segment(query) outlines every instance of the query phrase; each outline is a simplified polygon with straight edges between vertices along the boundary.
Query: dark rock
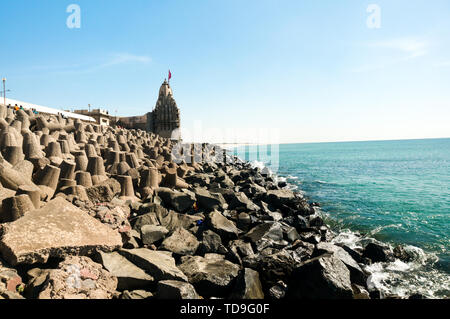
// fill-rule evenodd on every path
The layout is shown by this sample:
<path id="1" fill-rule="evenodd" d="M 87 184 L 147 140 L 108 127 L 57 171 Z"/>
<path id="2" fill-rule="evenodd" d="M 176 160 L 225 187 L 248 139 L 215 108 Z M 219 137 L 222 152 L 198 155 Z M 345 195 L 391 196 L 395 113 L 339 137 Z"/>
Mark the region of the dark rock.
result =
<path id="1" fill-rule="evenodd" d="M 280 223 L 276 222 L 265 222 L 251 229 L 245 236 L 247 238 L 256 245 L 259 246 L 260 242 L 266 240 L 271 240 L 275 242 L 279 242 L 283 240 L 283 233 L 282 228 Z"/>
<path id="2" fill-rule="evenodd" d="M 158 299 L 168 299 L 172 300 L 177 299 L 200 299 L 200 298 L 195 289 L 192 285 L 186 282 L 179 281 L 173 280 L 166 280 L 162 281 L 159 281 L 157 287 L 157 291 L 156 295 Z"/>
<path id="3" fill-rule="evenodd" d="M 275 300 L 282 299 L 285 297 L 288 287 L 283 281 L 279 281 L 269 289 L 269 297 L 272 299 L 277 299 Z"/>
<path id="4" fill-rule="evenodd" d="M 205 189 L 201 188 L 195 188 L 194 191 L 198 203 L 200 207 L 207 209 L 209 211 L 215 210 L 220 208 L 222 210 L 227 208 L 228 206 L 222 194 L 218 193 L 213 193 Z"/>
<path id="5" fill-rule="evenodd" d="M 303 200 L 301 200 L 296 203 L 295 207 L 299 215 L 300 214 L 302 216 L 306 216 L 313 215 L 315 212 L 314 208 L 309 205 L 307 201 Z"/>
<path id="6" fill-rule="evenodd" d="M 194 215 L 181 214 L 171 211 L 164 217 L 159 219 L 162 226 L 166 227 L 169 231 L 173 231 L 178 227 L 184 228 L 185 229 L 189 229 L 194 226 L 196 226 L 198 221 L 202 221 L 203 220 L 202 216 Z"/>
<path id="7" fill-rule="evenodd" d="M 193 185 L 197 184 L 202 187 L 210 184 L 210 181 L 211 175 L 199 173 L 190 176 L 185 178 L 186 182 L 187 182 L 192 185 Z"/>
<path id="8" fill-rule="evenodd" d="M 174 190 L 167 188 L 160 187 L 156 190 L 157 194 L 163 201 L 166 207 L 171 207 L 178 212 L 183 213 L 188 211 L 192 209 L 195 202 L 196 202 L 195 195 L 184 192 Z"/>
<path id="9" fill-rule="evenodd" d="M 254 254 L 252 247 L 250 243 L 247 243 L 241 240 L 233 240 L 235 241 L 230 241 L 229 245 L 229 249 L 227 252 L 225 257 L 232 262 L 235 263 L 242 265 L 242 258 L 249 256 Z"/>
<path id="10" fill-rule="evenodd" d="M 229 204 L 229 209 L 231 209 L 241 211 L 256 211 L 260 210 L 260 207 L 253 203 L 245 194 L 246 193 L 238 192 L 236 193 L 235 193 L 230 203 Z"/>
<path id="11" fill-rule="evenodd" d="M 240 229 L 244 231 L 247 231 L 249 228 L 252 222 L 250 215 L 244 212 L 243 212 L 238 215 L 237 226 Z"/>
<path id="12" fill-rule="evenodd" d="M 222 241 L 219 235 L 210 230 L 207 230 L 202 233 L 202 241 L 199 247 L 199 253 L 202 255 L 209 253 L 227 254 L 227 250 L 224 245 L 223 247 Z"/>
<path id="13" fill-rule="evenodd" d="M 364 287 L 354 284 L 352 284 L 353 294 L 353 299 L 370 299 L 370 295 Z"/>
<path id="14" fill-rule="evenodd" d="M 236 239 L 239 232 L 235 224 L 222 215 L 220 212 L 214 211 L 209 214 L 207 219 L 207 223 L 208 227 L 221 236 L 221 237 L 227 239 L 225 240 Z"/>
<path id="15" fill-rule="evenodd" d="M 394 248 L 393 252 L 394 256 L 402 261 L 407 262 L 411 262 L 414 258 L 414 256 L 407 251 L 403 245 L 398 245 Z"/>
<path id="16" fill-rule="evenodd" d="M 263 286 L 270 287 L 276 284 L 280 280 L 287 282 L 290 277 L 293 270 L 298 264 L 288 252 L 284 250 L 280 250 L 267 255 L 261 254 L 256 254 L 248 256 L 243 259 L 243 265 L 246 267 L 251 268 L 259 272 L 261 281 Z"/>
<path id="17" fill-rule="evenodd" d="M 368 258 L 373 262 L 390 262 L 394 261 L 394 255 L 389 246 L 379 243 L 375 242 L 371 242 L 365 247 L 363 253 L 363 257 L 367 257 Z"/>
<path id="18" fill-rule="evenodd" d="M 297 240 L 292 244 L 292 248 L 291 248 L 301 261 L 311 258 L 315 249 L 315 245 L 307 242 L 303 242 L 299 240 Z"/>
<path id="19" fill-rule="evenodd" d="M 236 280 L 236 284 L 235 284 L 233 293 L 231 294 L 231 298 L 236 299 L 264 299 L 264 295 L 258 272 L 252 269 L 248 268 L 244 268 L 240 273 Z"/>
<path id="20" fill-rule="evenodd" d="M 349 271 L 343 262 L 332 254 L 326 254 L 319 257 L 316 257 L 305 262 L 293 271 L 291 279 L 289 281 L 288 294 L 288 298 L 315 299 L 351 299 L 353 296 L 353 291 L 351 286 L 350 275 Z"/>
<path id="21" fill-rule="evenodd" d="M 365 263 L 364 260 L 364 259 L 362 256 L 362 252 L 359 251 L 351 248 L 348 246 L 344 244 L 336 244 L 345 250 L 357 263 L 362 264 L 360 263 Z"/>
<path id="22" fill-rule="evenodd" d="M 221 187 L 226 188 L 231 188 L 235 186 L 235 185 L 231 179 L 225 174 L 223 174 L 219 176 L 214 180 L 219 183 Z"/>
<path id="23" fill-rule="evenodd" d="M 194 285 L 199 294 L 204 297 L 215 297 L 226 296 L 231 292 L 235 279 L 238 275 L 239 271 L 239 266 L 223 259 L 223 256 L 212 254 L 208 254 L 204 257 L 198 256 L 185 256 L 181 258 L 182 263 L 178 266 L 186 275 L 189 279 L 189 282 Z"/>
<path id="24" fill-rule="evenodd" d="M 324 223 L 323 218 L 316 214 L 314 215 L 312 215 L 308 216 L 309 223 L 310 227 L 319 227 L 323 225 L 324 225 Z"/>
<path id="25" fill-rule="evenodd" d="M 109 273 L 114 276 L 117 277 L 118 281 L 117 289 L 121 291 L 124 290 L 132 290 L 136 289 L 145 288 L 151 285 L 154 281 L 153 277 L 145 273 L 145 271 L 135 265 L 117 252 L 107 253 L 100 252 L 99 255 L 100 262 Z"/>
<path id="26" fill-rule="evenodd" d="M 141 239 L 143 244 L 146 245 L 150 245 L 164 238 L 169 232 L 166 228 L 162 226 L 152 225 L 145 225 L 141 227 Z"/>
<path id="27" fill-rule="evenodd" d="M 194 236 L 188 231 L 183 228 L 178 227 L 174 230 L 172 234 L 161 243 L 160 249 L 167 250 L 179 255 L 193 255 L 196 251 L 199 245 L 199 243 L 195 236 Z"/>
<path id="28" fill-rule="evenodd" d="M 232 240 L 234 241 L 230 241 L 229 245 L 230 249 L 235 250 L 242 258 L 253 255 L 254 253 L 251 244 L 242 240 Z"/>
<path id="29" fill-rule="evenodd" d="M 287 183 L 284 181 L 280 181 L 282 182 L 278 182 L 278 187 L 283 188 L 287 186 Z"/>
<path id="30" fill-rule="evenodd" d="M 300 237 L 295 227 L 293 227 L 283 222 L 279 223 L 281 224 L 283 232 L 283 238 L 289 242 L 294 242 L 300 238 Z"/>
<path id="31" fill-rule="evenodd" d="M 285 189 L 281 190 L 270 190 L 265 194 L 265 198 L 264 201 L 276 207 L 280 207 L 284 204 L 286 204 L 295 199 L 295 194 L 290 190 Z"/>
<path id="32" fill-rule="evenodd" d="M 299 233 L 300 237 L 301 240 L 307 242 L 314 244 L 318 244 L 321 240 L 322 237 L 320 233 L 316 230 L 312 230 L 308 231 L 304 231 Z"/>
<path id="33" fill-rule="evenodd" d="M 167 254 L 159 251 L 154 251 L 144 248 L 137 249 L 122 249 L 118 252 L 125 257 L 130 261 L 140 268 L 146 271 L 150 275 L 155 278 L 155 281 L 166 280 L 176 280 L 187 281 L 187 277 L 176 267 L 174 258 Z"/>
<path id="34" fill-rule="evenodd" d="M 141 228 L 146 225 L 152 225 L 156 226 L 160 224 L 156 214 L 152 212 L 153 213 L 148 213 L 140 216 L 135 219 L 133 229 L 134 229 L 139 232 L 141 232 Z M 167 210 L 166 213 L 167 214 L 168 214 Z"/>
<path id="35" fill-rule="evenodd" d="M 323 242 L 316 245 L 317 254 L 315 254 L 319 256 L 325 253 L 332 253 L 338 258 L 346 265 L 350 272 L 350 276 L 351 282 L 362 286 L 366 286 L 367 276 L 355 260 L 341 247 L 334 245 L 330 243 L 325 243 Z"/>
<path id="36" fill-rule="evenodd" d="M 308 220 L 304 217 L 300 215 L 295 215 L 293 216 L 289 216 L 284 218 L 283 221 L 292 226 L 295 227 L 298 232 L 301 232 L 307 229 L 309 229 L 310 226 Z"/>

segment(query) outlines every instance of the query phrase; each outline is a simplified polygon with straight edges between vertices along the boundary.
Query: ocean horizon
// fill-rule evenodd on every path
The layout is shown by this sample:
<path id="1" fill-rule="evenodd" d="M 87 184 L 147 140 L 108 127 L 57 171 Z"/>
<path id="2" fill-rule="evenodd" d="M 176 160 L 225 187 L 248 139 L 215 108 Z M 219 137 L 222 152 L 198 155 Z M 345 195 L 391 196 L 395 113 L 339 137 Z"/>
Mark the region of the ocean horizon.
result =
<path id="1" fill-rule="evenodd" d="M 288 182 L 290 187 L 300 192 L 310 201 L 319 203 L 321 212 L 328 223 L 340 236 L 337 240 L 349 241 L 356 240 L 353 235 L 357 234 L 365 238 L 372 238 L 393 245 L 404 245 L 416 250 L 418 259 L 408 264 L 397 261 L 388 265 L 374 264 L 371 270 L 373 284 L 391 293 L 404 294 L 411 291 L 419 291 L 429 296 L 450 296 L 450 219 L 450 138 L 339 142 L 301 143 L 280 144 L 276 149 L 258 146 L 234 148 L 233 154 L 261 168 L 267 167 L 282 181 Z"/>

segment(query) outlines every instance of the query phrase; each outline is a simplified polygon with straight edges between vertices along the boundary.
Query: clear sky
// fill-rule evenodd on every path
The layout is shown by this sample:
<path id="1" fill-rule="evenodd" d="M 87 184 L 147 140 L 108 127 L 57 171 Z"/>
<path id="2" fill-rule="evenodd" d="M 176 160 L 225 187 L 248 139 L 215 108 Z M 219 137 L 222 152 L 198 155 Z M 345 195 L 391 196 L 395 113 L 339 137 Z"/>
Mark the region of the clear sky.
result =
<path id="1" fill-rule="evenodd" d="M 192 134 L 194 126 L 202 127 L 203 137 L 216 142 L 227 132 L 240 136 L 240 142 L 252 141 L 251 132 L 278 138 L 280 142 L 305 142 L 450 137 L 450 1 L 388 0 L 384 1 L 328 0 L 315 1 L 285 0 L 196 0 L 189 1 L 123 0 L 3 0 L 0 9 L 0 76 L 6 76 L 11 98 L 58 108 L 86 108 L 88 103 L 95 107 L 102 107 L 120 115 L 142 115 L 154 107 L 160 86 L 170 68 L 173 74 L 171 83 L 175 98 L 181 110 L 182 126 Z M 69 29 L 65 22 L 70 15 L 66 10 L 70 4 L 78 4 L 81 9 L 81 28 Z M 366 12 L 369 4 L 376 4 L 381 11 L 373 20 L 381 24 L 368 24 L 367 20 L 375 11 Z"/>

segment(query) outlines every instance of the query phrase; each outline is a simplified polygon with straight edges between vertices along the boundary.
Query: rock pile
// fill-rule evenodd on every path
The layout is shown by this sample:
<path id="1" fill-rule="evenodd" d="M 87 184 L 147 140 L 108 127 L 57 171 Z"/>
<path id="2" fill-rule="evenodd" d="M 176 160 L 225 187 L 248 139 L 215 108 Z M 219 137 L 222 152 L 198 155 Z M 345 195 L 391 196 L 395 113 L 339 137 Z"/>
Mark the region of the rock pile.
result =
<path id="1" fill-rule="evenodd" d="M 332 234 L 314 208 L 300 195 L 291 191 L 264 172 L 236 159 L 225 156 L 219 147 L 207 144 L 186 146 L 144 131 L 102 126 L 55 116 L 39 115 L 21 109 L 16 113 L 0 104 L 0 254 L 0 298 L 118 298 L 129 299 L 158 298 L 275 298 L 370 298 L 362 263 L 389 259 L 392 255 L 386 248 L 370 244 L 366 252 L 330 244 Z"/>

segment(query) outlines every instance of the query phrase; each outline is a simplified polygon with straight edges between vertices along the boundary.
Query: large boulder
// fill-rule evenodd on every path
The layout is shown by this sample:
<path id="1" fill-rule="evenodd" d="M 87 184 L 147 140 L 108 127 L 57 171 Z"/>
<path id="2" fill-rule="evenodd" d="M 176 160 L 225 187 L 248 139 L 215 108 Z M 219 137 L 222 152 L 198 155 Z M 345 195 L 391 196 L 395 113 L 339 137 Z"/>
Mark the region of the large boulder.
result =
<path id="1" fill-rule="evenodd" d="M 196 251 L 199 245 L 197 238 L 188 231 L 183 228 L 177 227 L 174 232 L 161 243 L 160 249 L 167 250 L 179 255 L 193 255 Z"/>
<path id="2" fill-rule="evenodd" d="M 198 256 L 185 256 L 181 258 L 182 263 L 178 266 L 187 276 L 189 278 L 189 282 L 193 285 L 202 297 L 215 297 L 228 295 L 231 291 L 235 279 L 239 273 L 239 266 L 223 259 L 223 256 L 212 254 L 208 254 L 204 257 Z"/>
<path id="3" fill-rule="evenodd" d="M 247 238 L 253 243 L 258 250 L 262 250 L 266 247 L 274 245 L 274 244 L 282 246 L 286 246 L 288 243 L 283 240 L 283 231 L 280 222 L 265 222 L 251 229 L 245 236 Z"/>
<path id="4" fill-rule="evenodd" d="M 167 215 L 163 217 L 159 217 L 159 221 L 161 225 L 165 227 L 170 231 L 174 231 L 176 228 L 180 227 L 185 229 L 189 229 L 194 226 L 196 225 L 197 221 L 201 220 L 203 218 L 200 216 L 183 214 L 177 213 L 173 211 L 169 211 Z"/>
<path id="5" fill-rule="evenodd" d="M 363 255 L 361 256 L 368 258 L 373 262 L 391 262 L 395 260 L 394 255 L 392 249 L 387 245 L 377 242 L 372 242 L 368 244 L 367 244 L 365 248 L 364 247 Z"/>
<path id="6" fill-rule="evenodd" d="M 262 283 L 267 287 L 274 285 L 281 280 L 287 283 L 293 271 L 299 264 L 292 255 L 294 255 L 286 250 L 275 251 L 267 252 L 268 253 L 252 254 L 242 258 L 244 267 L 253 269 L 259 272 Z"/>
<path id="7" fill-rule="evenodd" d="M 46 263 L 49 257 L 64 257 L 70 255 L 88 255 L 97 250 L 102 251 L 110 251 L 122 247 L 122 239 L 118 232 L 105 225 L 60 197 L 57 197 L 42 208 L 28 212 L 25 216 L 9 224 L 3 224 L 2 237 L 0 244 L 0 251 L 5 259 L 12 265 L 23 263 L 29 264 L 36 263 Z"/>
<path id="8" fill-rule="evenodd" d="M 284 204 L 288 204 L 291 201 L 295 199 L 295 195 L 291 190 L 285 189 L 281 189 L 283 190 L 270 190 L 265 194 L 265 198 L 264 201 L 276 207 L 280 207 Z"/>
<path id="9" fill-rule="evenodd" d="M 229 205 L 229 209 L 234 209 L 240 211 L 259 211 L 260 207 L 258 206 L 249 199 L 245 193 L 241 192 L 237 192 L 233 194 L 231 201 Z"/>
<path id="10" fill-rule="evenodd" d="M 200 299 L 200 298 L 195 289 L 192 285 L 186 282 L 179 281 L 173 280 L 164 280 L 158 282 L 156 295 L 158 299 L 172 299 L 170 300 L 179 299 Z"/>
<path id="11" fill-rule="evenodd" d="M 218 209 L 226 209 L 228 206 L 222 194 L 218 193 L 213 193 L 203 188 L 195 188 L 194 191 L 197 201 L 200 207 L 204 208 L 210 211 Z"/>
<path id="12" fill-rule="evenodd" d="M 236 282 L 233 293 L 232 292 L 231 298 L 236 299 L 264 299 L 264 295 L 258 272 L 252 269 L 248 268 L 244 268 L 239 275 Z"/>
<path id="13" fill-rule="evenodd" d="M 208 227 L 218 234 L 223 238 L 228 239 L 237 239 L 239 231 L 235 224 L 222 215 L 219 211 L 212 211 L 208 216 L 207 223 Z"/>
<path id="14" fill-rule="evenodd" d="M 145 271 L 135 265 L 117 252 L 108 253 L 100 252 L 99 255 L 100 261 L 106 270 L 108 270 L 111 275 L 117 277 L 118 281 L 117 289 L 121 291 L 126 290 L 132 290 L 149 287 L 154 282 L 154 278 L 146 273 Z"/>
<path id="15" fill-rule="evenodd" d="M 154 203 L 149 204 L 145 204 L 140 207 L 140 211 L 139 213 L 143 215 L 139 215 L 133 222 L 133 228 L 140 232 L 142 226 L 147 225 L 160 225 L 159 220 L 168 214 L 168 210 L 162 206 Z"/>
<path id="16" fill-rule="evenodd" d="M 222 241 L 219 235 L 210 230 L 205 230 L 207 231 L 202 232 L 201 237 L 202 235 L 202 241 L 199 247 L 199 252 L 203 255 L 207 253 L 213 253 L 226 254 L 227 250 L 222 243 Z"/>
<path id="17" fill-rule="evenodd" d="M 101 267 L 103 266 L 94 262 L 89 257 L 69 256 L 59 264 L 58 269 L 51 270 L 44 285 L 43 291 L 39 295 L 39 299 L 110 299 L 119 295 L 116 290 L 117 284 L 117 279 Z"/>
<path id="18" fill-rule="evenodd" d="M 202 219 L 202 217 L 194 215 L 183 214 L 177 213 L 171 210 L 169 211 L 165 208 L 157 204 L 152 204 L 145 208 L 146 213 L 138 217 L 135 222 L 133 228 L 140 231 L 142 226 L 147 224 L 154 225 L 159 225 L 164 227 L 170 231 L 174 231 L 178 227 L 188 229 L 196 225 L 197 221 Z"/>
<path id="19" fill-rule="evenodd" d="M 157 194 L 163 201 L 166 207 L 170 207 L 174 209 L 178 212 L 183 213 L 193 208 L 193 206 L 196 200 L 194 195 L 187 192 L 183 192 L 174 190 L 169 188 L 161 187 L 156 190 Z"/>
<path id="20" fill-rule="evenodd" d="M 144 245 L 150 245 L 164 238 L 169 232 L 166 228 L 162 226 L 152 225 L 145 225 L 141 227 L 141 239 Z"/>
<path id="21" fill-rule="evenodd" d="M 343 248 L 330 243 L 322 242 L 316 245 L 317 255 L 321 255 L 325 253 L 333 253 L 338 258 L 346 265 L 350 272 L 350 276 L 351 282 L 360 285 L 365 286 L 366 284 L 367 276 L 358 264 Z"/>
<path id="22" fill-rule="evenodd" d="M 250 242 L 245 242 L 242 240 L 233 240 L 228 243 L 229 250 L 228 251 L 226 257 L 228 259 L 232 262 L 241 264 L 242 266 L 242 258 L 244 258 L 248 256 L 254 255 L 253 249 Z"/>
<path id="23" fill-rule="evenodd" d="M 350 272 L 341 260 L 333 254 L 325 254 L 306 261 L 293 271 L 291 279 L 287 282 L 289 283 L 287 297 L 297 299 L 297 298 L 306 299 L 351 299 L 353 296 L 353 292 L 350 279 Z"/>
<path id="24" fill-rule="evenodd" d="M 165 280 L 172 280 L 187 281 L 186 275 L 179 269 L 175 266 L 175 259 L 168 254 L 158 251 L 154 251 L 144 248 L 140 248 L 136 249 L 123 249 L 118 252 L 139 267 L 146 271 L 150 275 L 155 278 L 156 281 Z"/>

